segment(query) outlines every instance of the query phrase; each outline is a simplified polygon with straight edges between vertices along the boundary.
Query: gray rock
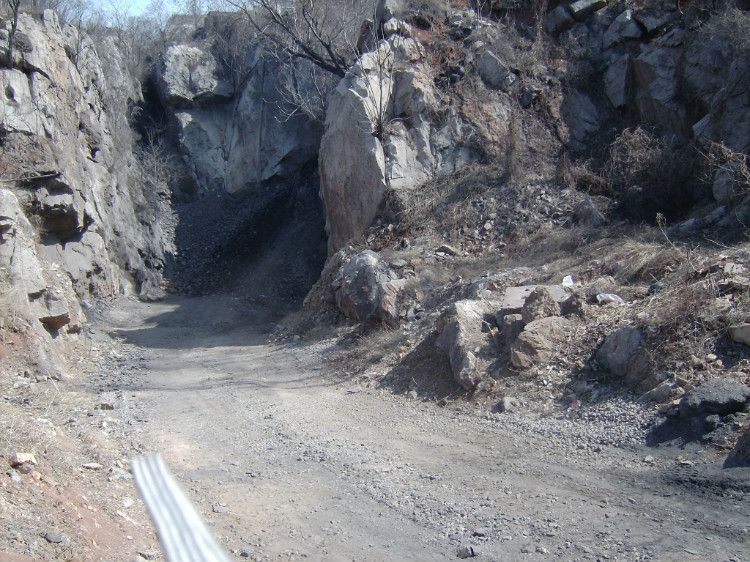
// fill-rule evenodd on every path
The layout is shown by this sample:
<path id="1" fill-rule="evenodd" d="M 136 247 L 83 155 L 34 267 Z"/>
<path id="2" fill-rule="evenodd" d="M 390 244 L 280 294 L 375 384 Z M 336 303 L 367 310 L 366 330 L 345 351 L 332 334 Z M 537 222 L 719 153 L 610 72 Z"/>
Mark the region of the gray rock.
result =
<path id="1" fill-rule="evenodd" d="M 686 394 L 681 400 L 679 406 L 680 416 L 689 417 L 711 415 L 725 415 L 741 411 L 750 403 L 750 386 L 744 384 L 737 381 L 719 378 L 714 378 L 702 384 Z"/>
<path id="2" fill-rule="evenodd" d="M 734 172 L 730 167 L 724 166 L 719 169 L 715 174 L 712 189 L 714 199 L 721 205 L 727 205 L 731 203 L 735 197 L 737 189 L 737 184 Z"/>
<path id="3" fill-rule="evenodd" d="M 375 252 L 367 250 L 354 256 L 345 262 L 339 270 L 333 282 L 333 287 L 337 306 L 349 318 L 360 321 L 380 321 L 390 325 L 398 324 L 400 313 L 400 299 L 404 283 L 395 273 L 382 263 Z"/>
<path id="4" fill-rule="evenodd" d="M 628 9 L 619 15 L 609 27 L 605 33 L 603 39 L 603 47 L 607 49 L 617 44 L 627 40 L 640 38 L 643 32 L 638 22 L 634 19 L 632 10 Z"/>
<path id="5" fill-rule="evenodd" d="M 582 145 L 591 140 L 590 136 L 598 131 L 601 125 L 597 108 L 589 97 L 585 94 L 577 90 L 572 90 L 566 97 L 561 108 L 561 113 L 564 120 L 568 127 L 573 142 Z"/>
<path id="6" fill-rule="evenodd" d="M 525 324 L 521 314 L 505 314 L 502 323 L 502 336 L 504 344 L 509 348 L 523 330 Z"/>
<path id="7" fill-rule="evenodd" d="M 67 301 L 63 295 L 55 292 L 49 292 L 45 297 L 45 314 L 38 319 L 49 331 L 56 331 L 60 329 L 71 322 L 70 310 Z"/>
<path id="8" fill-rule="evenodd" d="M 664 381 L 656 387 L 640 396 L 639 400 L 643 402 L 661 403 L 670 399 L 674 391 L 674 384 L 668 381 Z"/>
<path id="9" fill-rule="evenodd" d="M 569 10 L 564 5 L 560 5 L 548 13 L 546 17 L 546 30 L 552 35 L 557 35 L 570 28 L 575 24 L 575 20 Z"/>
<path id="10" fill-rule="evenodd" d="M 597 11 L 605 7 L 607 3 L 606 0 L 577 0 L 570 5 L 570 11 L 574 18 L 579 21 L 583 21 Z"/>
<path id="11" fill-rule="evenodd" d="M 554 299 L 547 288 L 540 286 L 533 290 L 526 299 L 523 307 L 521 311 L 521 316 L 524 324 L 528 324 L 536 320 L 543 318 L 560 315 L 560 308 L 558 304 Z"/>
<path id="12" fill-rule="evenodd" d="M 517 81 L 515 74 L 504 64 L 500 60 L 495 54 L 490 51 L 485 51 L 480 58 L 477 66 L 480 76 L 486 85 L 494 89 L 498 89 L 508 92 Z"/>
<path id="13" fill-rule="evenodd" d="M 319 154 L 321 193 L 325 208 L 330 254 L 339 249 L 355 236 L 361 235 L 372 222 L 382 207 L 387 192 L 408 192 L 439 174 L 452 173 L 478 158 L 478 152 L 465 142 L 475 129 L 455 109 L 441 105 L 432 76 L 432 68 L 424 59 L 424 51 L 415 40 L 396 35 L 380 42 L 378 50 L 364 54 L 331 94 Z M 377 130 L 383 121 L 389 123 L 388 134 L 378 139 Z M 399 72 L 383 71 L 384 57 L 397 68 Z M 510 108 L 498 101 L 498 113 L 509 115 Z M 441 114 L 439 122 L 432 117 Z"/>
<path id="14" fill-rule="evenodd" d="M 574 292 L 568 296 L 565 300 L 560 303 L 560 314 L 563 316 L 569 316 L 574 315 L 582 318 L 586 316 L 587 307 L 584 296 L 578 292 Z"/>
<path id="15" fill-rule="evenodd" d="M 234 94 L 231 82 L 222 76 L 217 62 L 211 54 L 195 46 L 183 45 L 174 45 L 168 47 L 163 59 L 163 69 L 159 76 L 160 92 L 165 104 L 175 107 L 191 107 L 198 104 L 204 105 L 230 100 Z"/>
<path id="16" fill-rule="evenodd" d="M 603 226 L 607 222 L 604 216 L 594 204 L 590 196 L 586 195 L 580 203 L 573 209 L 573 216 L 577 223 L 585 226 L 594 227 L 598 227 Z"/>
<path id="17" fill-rule="evenodd" d="M 745 153 L 750 152 L 750 56 L 744 55 L 735 59 L 730 66 L 725 84 L 713 98 L 709 114 L 701 124 L 698 132 L 700 136 L 723 143 L 731 149 Z"/>
<path id="18" fill-rule="evenodd" d="M 494 310 L 494 305 L 486 301 L 472 300 L 463 300 L 455 303 L 438 319 L 437 326 L 439 335 L 436 341 L 436 346 L 448 355 L 451 370 L 457 383 L 471 392 L 481 380 L 481 373 L 477 373 L 477 365 L 474 350 L 487 344 L 487 337 L 482 331 L 482 324 L 486 316 L 491 315 Z"/>
<path id="19" fill-rule="evenodd" d="M 651 362 L 646 351 L 644 340 L 640 330 L 634 327 L 624 327 L 617 330 L 606 337 L 603 344 L 596 353 L 596 359 L 602 366 L 613 374 L 623 379 L 628 386 L 646 391 L 651 389 L 641 387 L 649 378 L 652 372 Z"/>
<path id="20" fill-rule="evenodd" d="M 656 13 L 640 12 L 635 15 L 636 18 L 646 30 L 647 34 L 651 35 L 665 28 L 674 18 L 673 12 L 665 12 L 660 14 Z"/>
<path id="21" fill-rule="evenodd" d="M 479 553 L 473 546 L 469 545 L 464 545 L 459 547 L 456 554 L 457 558 L 461 559 L 465 559 L 473 557 L 478 557 Z"/>
<path id="22" fill-rule="evenodd" d="M 741 343 L 745 345 L 750 346 L 750 323 L 745 323 L 739 325 L 733 326 L 729 328 L 729 333 L 732 340 L 738 343 Z"/>
<path id="23" fill-rule="evenodd" d="M 495 410 L 500 413 L 510 413 L 517 412 L 522 406 L 521 401 L 513 397 L 505 396 L 495 405 Z"/>
<path id="24" fill-rule="evenodd" d="M 724 465 L 725 468 L 741 466 L 750 466 L 750 429 L 746 429 L 742 434 L 727 459 Z"/>
<path id="25" fill-rule="evenodd" d="M 44 536 L 45 540 L 49 543 L 54 544 L 59 544 L 65 542 L 65 537 L 64 535 L 52 532 L 47 532 Z"/>
<path id="26" fill-rule="evenodd" d="M 620 108 L 626 106 L 630 100 L 632 76 L 631 71 L 631 59 L 630 55 L 624 55 L 618 59 L 608 67 L 605 76 L 605 90 L 608 98 L 615 108 Z"/>
<path id="27" fill-rule="evenodd" d="M 511 346 L 510 351 L 511 365 L 518 369 L 528 369 L 536 365 L 542 365 L 550 361 L 561 352 L 561 347 L 568 339 L 572 326 L 571 320 L 560 317 L 548 317 L 536 320 L 526 325 L 524 329 Z"/>
<path id="28" fill-rule="evenodd" d="M 682 50 L 668 45 L 648 44 L 643 47 L 640 55 L 633 62 L 633 73 L 635 89 L 635 100 L 641 119 L 647 123 L 662 126 L 679 134 L 686 134 L 688 129 L 685 119 L 686 114 L 682 105 L 678 102 L 680 66 Z"/>
<path id="29" fill-rule="evenodd" d="M 564 301 L 570 295 L 561 285 L 524 285 L 522 286 L 509 287 L 505 289 L 502 296 L 498 302 L 498 310 L 496 314 L 496 318 L 498 326 L 502 326 L 504 316 L 508 314 L 521 314 L 523 308 L 529 295 L 538 288 L 542 288 L 546 290 L 558 304 Z"/>

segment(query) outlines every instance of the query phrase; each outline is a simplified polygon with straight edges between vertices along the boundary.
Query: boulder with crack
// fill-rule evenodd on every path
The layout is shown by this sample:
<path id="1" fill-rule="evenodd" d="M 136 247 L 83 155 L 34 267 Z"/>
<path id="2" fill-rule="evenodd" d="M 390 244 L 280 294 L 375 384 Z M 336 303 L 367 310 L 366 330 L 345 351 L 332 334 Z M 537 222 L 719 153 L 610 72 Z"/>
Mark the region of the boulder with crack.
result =
<path id="1" fill-rule="evenodd" d="M 436 341 L 436 346 L 447 354 L 453 375 L 456 382 L 465 389 L 469 391 L 473 390 L 481 380 L 482 376 L 478 369 L 476 351 L 489 343 L 487 334 L 482 332 L 482 325 L 486 317 L 491 316 L 494 312 L 496 304 L 487 301 L 477 300 L 464 300 L 453 303 L 440 317 L 437 324 L 439 335 Z"/>
<path id="2" fill-rule="evenodd" d="M 603 367 L 614 375 L 623 379 L 628 386 L 646 392 L 655 386 L 652 382 L 653 367 L 645 345 L 645 341 L 640 329 L 631 326 L 627 326 L 614 331 L 606 337 L 603 344 L 596 353 L 596 359 Z"/>
<path id="3" fill-rule="evenodd" d="M 534 320 L 525 326 L 523 330 L 510 346 L 510 357 L 511 365 L 517 369 L 528 369 L 534 366 L 545 364 L 552 360 L 561 350 L 563 345 L 568 339 L 573 326 L 572 322 L 565 318 L 556 316 Z"/>
<path id="4" fill-rule="evenodd" d="M 349 318 L 359 321 L 377 321 L 393 326 L 398 324 L 403 303 L 405 280 L 399 278 L 397 274 L 381 261 L 376 253 L 369 250 L 365 250 L 347 260 L 340 268 L 332 283 L 337 307 Z"/>

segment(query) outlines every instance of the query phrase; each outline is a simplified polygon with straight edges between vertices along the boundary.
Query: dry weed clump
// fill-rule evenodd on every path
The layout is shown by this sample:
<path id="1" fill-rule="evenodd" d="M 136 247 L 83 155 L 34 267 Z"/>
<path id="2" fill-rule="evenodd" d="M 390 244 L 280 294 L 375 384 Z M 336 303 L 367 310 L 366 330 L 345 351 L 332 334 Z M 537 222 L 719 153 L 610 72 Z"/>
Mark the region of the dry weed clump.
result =
<path id="1" fill-rule="evenodd" d="M 678 249 L 671 245 L 653 242 L 643 242 L 630 239 L 626 239 L 618 245 L 618 249 L 608 256 L 608 273 L 614 276 L 619 281 L 623 283 L 633 283 L 638 282 L 653 283 L 674 272 L 685 262 L 685 255 Z"/>
<path id="2" fill-rule="evenodd" d="M 614 194 L 621 198 L 626 215 L 642 220 L 653 221 L 660 212 L 671 218 L 681 216 L 694 203 L 696 182 L 699 181 L 701 159 L 696 157 L 697 153 L 693 145 L 678 145 L 666 139 L 658 137 L 643 127 L 627 128 L 614 140 L 609 149 L 608 158 L 603 168 L 603 175 L 607 180 Z"/>
<path id="3" fill-rule="evenodd" d="M 737 195 L 744 194 L 750 192 L 750 156 L 744 153 L 736 151 L 720 143 L 713 142 L 709 145 L 708 149 L 703 155 L 707 163 L 706 170 L 706 181 L 712 181 L 717 171 L 722 170 L 729 173 L 735 185 L 735 190 Z"/>
<path id="4" fill-rule="evenodd" d="M 704 43 L 715 42 L 732 47 L 735 54 L 750 52 L 750 12 L 740 9 L 734 1 L 723 1 L 720 9 L 701 26 L 697 34 L 697 41 Z"/>

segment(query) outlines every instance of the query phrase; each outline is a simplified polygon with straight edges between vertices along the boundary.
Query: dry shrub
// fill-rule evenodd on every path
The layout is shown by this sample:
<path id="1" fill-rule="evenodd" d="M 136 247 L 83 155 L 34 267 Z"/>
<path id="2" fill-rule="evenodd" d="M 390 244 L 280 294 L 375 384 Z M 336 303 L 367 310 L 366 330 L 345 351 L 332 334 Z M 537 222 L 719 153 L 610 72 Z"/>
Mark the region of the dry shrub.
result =
<path id="1" fill-rule="evenodd" d="M 736 54 L 750 52 L 750 12 L 741 9 L 733 2 L 724 2 L 722 7 L 702 25 L 697 34 L 697 39 L 703 43 L 717 43 L 731 46 Z"/>
<path id="2" fill-rule="evenodd" d="M 571 162 L 568 157 L 564 154 L 558 173 L 558 179 L 565 187 L 592 195 L 612 196 L 611 186 L 607 179 L 595 171 L 595 166 L 591 160 Z"/>
<path id="3" fill-rule="evenodd" d="M 641 282 L 652 283 L 675 271 L 679 266 L 685 262 L 685 254 L 673 246 L 651 242 L 641 242 L 633 240 L 625 240 L 619 244 L 619 248 L 607 257 L 609 274 L 613 275 L 617 280 L 624 283 Z"/>
<path id="4" fill-rule="evenodd" d="M 437 178 L 412 191 L 389 192 L 386 213 L 396 220 L 404 232 L 418 232 L 430 225 L 440 225 L 441 229 L 447 231 L 457 230 L 466 224 L 475 224 L 471 204 L 473 198 L 480 196 L 499 183 L 497 170 L 491 168 L 478 166 L 468 166 L 455 174 Z"/>
<path id="5" fill-rule="evenodd" d="M 692 145 L 679 145 L 657 136 L 642 127 L 636 127 L 624 130 L 611 144 L 603 172 L 613 191 L 621 200 L 625 214 L 636 220 L 654 221 L 659 212 L 670 218 L 679 218 L 693 205 L 699 192 L 696 185 L 700 180 L 700 158 Z"/>
<path id="6" fill-rule="evenodd" d="M 750 158 L 747 154 L 736 151 L 722 144 L 713 142 L 709 145 L 708 150 L 703 154 L 707 164 L 705 172 L 706 172 L 705 181 L 712 182 L 716 171 L 723 170 L 727 171 L 731 174 L 735 184 L 735 188 L 738 194 L 750 192 Z"/>

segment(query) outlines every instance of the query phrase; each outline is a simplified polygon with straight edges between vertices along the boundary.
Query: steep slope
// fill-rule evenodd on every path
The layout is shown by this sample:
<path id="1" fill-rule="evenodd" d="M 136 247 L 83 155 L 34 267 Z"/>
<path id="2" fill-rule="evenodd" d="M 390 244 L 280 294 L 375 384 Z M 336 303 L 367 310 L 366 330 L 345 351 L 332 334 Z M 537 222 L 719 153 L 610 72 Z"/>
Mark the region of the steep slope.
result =
<path id="1" fill-rule="evenodd" d="M 171 247 L 168 193 L 150 191 L 154 187 L 143 181 L 139 163 L 134 156 L 127 118 L 127 105 L 140 99 L 139 83 L 130 77 L 113 41 L 104 39 L 108 57 L 105 65 L 99 57 L 91 40 L 69 25 L 61 27 L 54 12 L 46 11 L 39 19 L 22 13 L 18 32 L 24 48 L 14 50 L 14 58 L 0 72 L 2 87 L 0 128 L 2 132 L 2 245 L 4 282 L 16 293 L 11 302 L 32 326 L 39 326 L 39 318 L 53 317 L 58 320 L 40 320 L 51 333 L 80 330 L 81 320 L 78 301 L 132 293 L 148 298 L 159 296 L 164 256 Z"/>

